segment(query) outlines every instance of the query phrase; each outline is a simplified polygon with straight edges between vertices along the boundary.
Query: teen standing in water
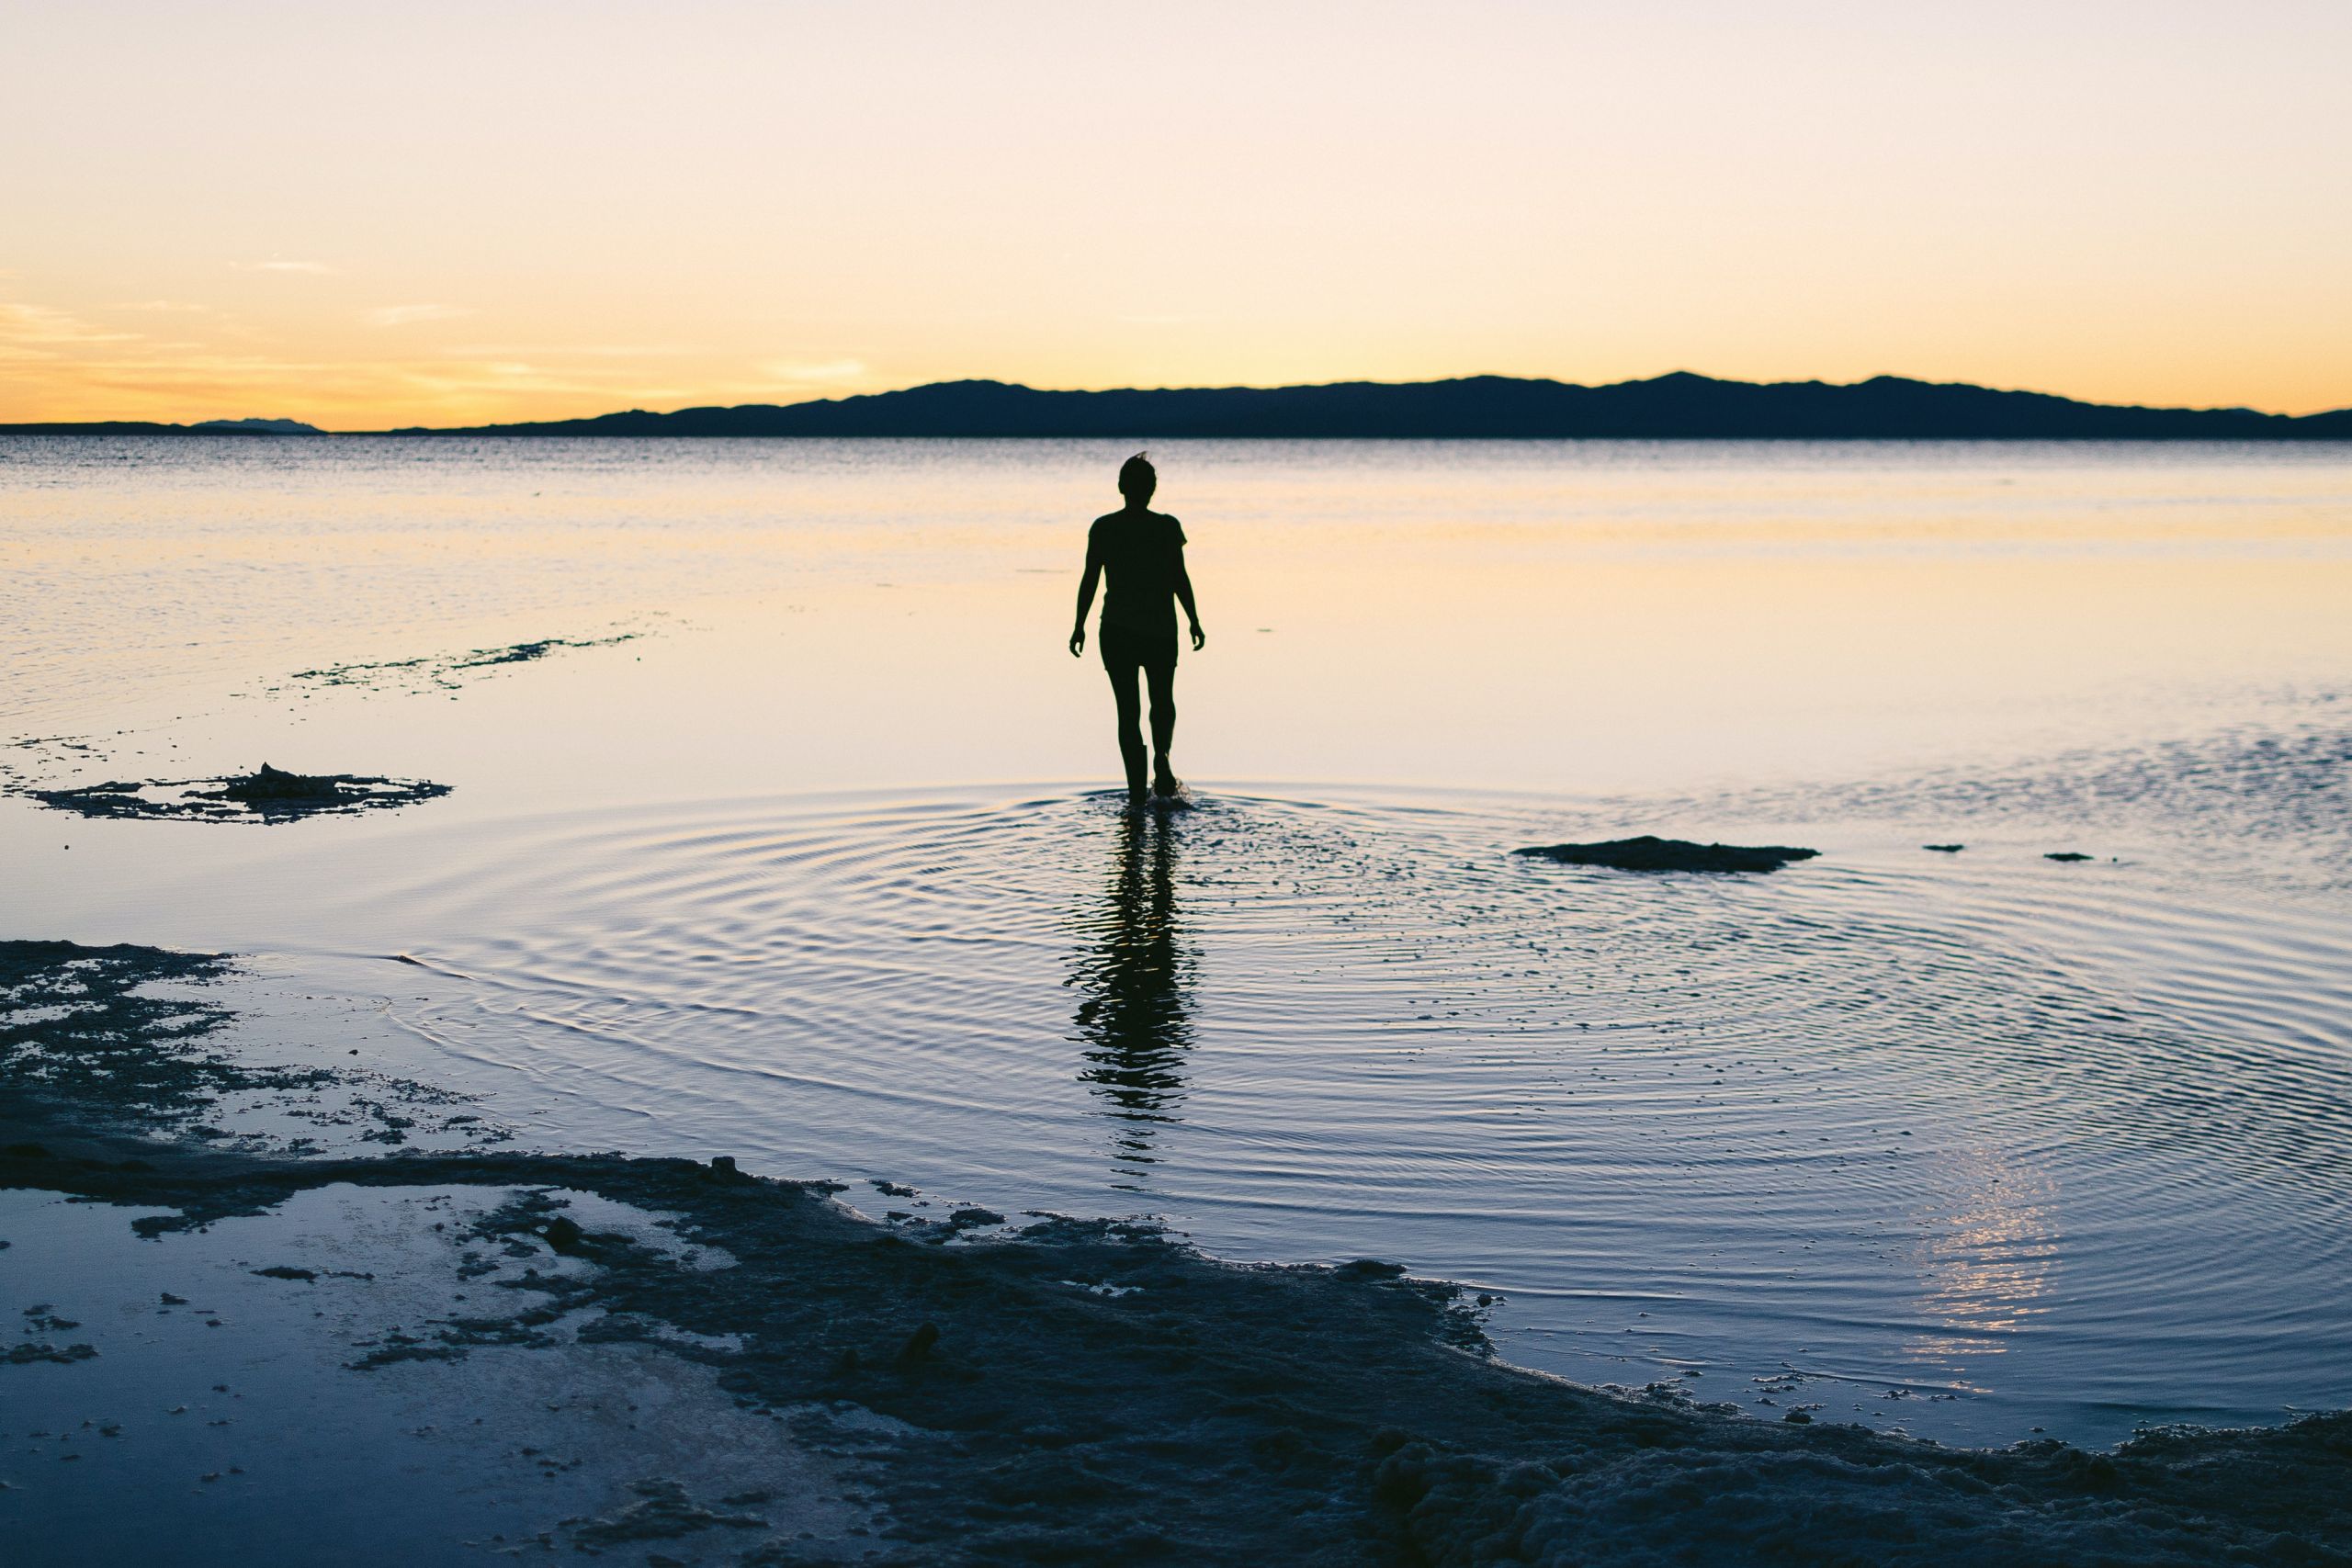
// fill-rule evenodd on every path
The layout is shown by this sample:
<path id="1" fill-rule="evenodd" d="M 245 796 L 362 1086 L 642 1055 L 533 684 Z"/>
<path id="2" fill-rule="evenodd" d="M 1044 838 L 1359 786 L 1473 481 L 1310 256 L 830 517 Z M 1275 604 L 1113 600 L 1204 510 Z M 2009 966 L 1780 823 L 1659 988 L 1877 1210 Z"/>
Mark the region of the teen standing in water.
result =
<path id="1" fill-rule="evenodd" d="M 1139 726 L 1138 669 L 1148 682 L 1154 763 L 1150 787 L 1164 799 L 1180 787 L 1169 762 L 1176 714 L 1171 691 L 1179 650 L 1174 604 L 1180 601 L 1190 622 L 1191 645 L 1198 652 L 1205 643 L 1183 557 L 1185 537 L 1177 519 L 1148 509 L 1156 486 L 1156 471 L 1142 453 L 1125 462 L 1116 481 L 1126 505 L 1092 523 L 1069 649 L 1073 658 L 1083 654 L 1086 619 L 1102 573 L 1109 577 L 1098 637 L 1098 652 L 1111 681 L 1116 700 L 1120 745 L 1131 805 L 1146 798 L 1146 755 Z"/>

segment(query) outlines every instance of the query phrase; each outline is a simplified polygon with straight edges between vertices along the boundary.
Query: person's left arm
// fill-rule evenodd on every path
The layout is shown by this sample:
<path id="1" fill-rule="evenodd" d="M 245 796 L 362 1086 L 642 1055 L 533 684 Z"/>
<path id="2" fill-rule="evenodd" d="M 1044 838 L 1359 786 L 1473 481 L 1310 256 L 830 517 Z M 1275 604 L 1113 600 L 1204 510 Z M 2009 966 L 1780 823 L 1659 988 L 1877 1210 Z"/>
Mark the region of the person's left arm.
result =
<path id="1" fill-rule="evenodd" d="M 1185 563 L 1184 551 L 1184 537 L 1180 526 L 1176 531 L 1174 592 L 1189 620 L 1191 644 L 1195 652 L 1201 650 L 1205 645 L 1205 634 L 1201 623 L 1195 602 L 1194 592 Z"/>

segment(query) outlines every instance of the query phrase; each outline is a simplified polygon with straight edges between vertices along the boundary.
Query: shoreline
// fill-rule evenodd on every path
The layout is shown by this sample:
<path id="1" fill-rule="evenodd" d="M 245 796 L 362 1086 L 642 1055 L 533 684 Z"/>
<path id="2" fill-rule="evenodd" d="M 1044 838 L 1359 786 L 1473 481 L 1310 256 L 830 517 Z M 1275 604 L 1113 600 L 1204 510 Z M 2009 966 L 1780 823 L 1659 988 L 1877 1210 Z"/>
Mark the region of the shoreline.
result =
<path id="1" fill-rule="evenodd" d="M 386 1369 L 525 1359 L 559 1383 L 620 1349 L 710 1380 L 715 1409 L 759 1416 L 775 1461 L 846 1465 L 829 1485 L 873 1511 L 870 1523 L 747 1545 L 753 1514 L 673 1475 L 614 1477 L 602 1513 L 543 1521 L 548 1539 L 649 1562 L 1258 1561 L 1410 1562 L 2075 1560 L 2352 1562 L 2352 1509 L 2337 1484 L 2352 1452 L 2352 1412 L 2312 1416 L 2278 1428 L 2151 1430 L 2103 1454 L 2045 1439 L 2000 1450 L 1959 1450 L 1827 1421 L 1767 1423 L 1659 1390 L 1626 1398 L 1498 1362 L 1463 1292 L 1380 1260 L 1329 1267 L 1225 1264 L 1142 1224 L 1034 1216 L 1010 1235 L 984 1211 L 889 1224 L 833 1201 L 838 1185 L 752 1177 L 731 1162 L 471 1150 L 293 1157 L 167 1134 L 231 1088 L 202 1040 L 227 1014 L 155 1004 L 143 980 L 208 962 L 188 954 L 10 943 L 12 1008 L 78 985 L 86 997 L 70 1062 L 55 1018 L 0 1019 L 0 1045 L 17 1047 L 0 1102 L 0 1193 L 70 1195 L 84 1224 L 137 1206 L 138 1269 L 214 1228 L 261 1238 L 292 1230 L 294 1209 L 332 1193 L 444 1202 L 450 1190 L 504 1195 L 454 1234 L 521 1274 L 490 1280 L 501 1308 L 366 1304 L 396 1290 L 399 1246 L 359 1236 L 336 1283 L 375 1347 L 315 1375 L 335 1400 L 366 1403 Z M 0 1379 L 40 1379 L 61 1397 L 110 1354 L 107 1331 L 26 1334 L 59 1355 L 0 1368 Z M 597 1204 L 652 1216 L 710 1268 L 594 1218 Z M 66 1286 L 20 1282 L 56 1321 L 75 1321 Z M 0 1518 L 39 1501 L 16 1461 Z M 93 952 L 118 959 L 110 987 L 85 983 Z M 436 1506 L 391 1484 L 380 1504 L 398 1512 Z M 52 1059 L 41 1090 L 23 1070 L 28 1047 Z M 692 1461 L 693 1441 L 663 1451 L 673 1471 Z M 136 1103 L 109 1091 L 112 1082 L 144 1086 Z M 432 1240 L 402 1220 L 399 1245 Z M 524 1415 L 492 1404 L 492 1429 Z"/>
<path id="2" fill-rule="evenodd" d="M 718 1161 L 490 1153 L 284 1160 L 83 1135 L 62 1151 L 14 1141 L 0 1150 L 0 1190 L 171 1211 L 130 1222 L 150 1240 L 274 1213 L 300 1195 L 356 1187 L 401 1195 L 496 1189 L 508 1198 L 474 1233 L 528 1254 L 515 1307 L 403 1325 L 344 1371 L 355 1379 L 402 1361 L 459 1362 L 492 1350 L 577 1361 L 622 1342 L 707 1368 L 738 1408 L 789 1427 L 813 1414 L 856 1415 L 876 1433 L 858 1451 L 860 1495 L 878 1504 L 879 1555 L 749 1558 L 742 1562 L 1274 1561 L 1310 1562 L 1854 1562 L 2348 1560 L 2352 1515 L 2336 1484 L 2352 1452 L 2352 1412 L 2310 1416 L 2276 1429 L 2152 1431 L 2103 1454 L 2047 1438 L 1996 1450 L 1951 1449 L 1832 1422 L 1768 1423 L 1669 1396 L 1623 1398 L 1498 1362 L 1456 1290 L 1371 1260 L 1334 1267 L 1221 1264 L 1140 1225 L 1045 1218 L 1003 1241 L 962 1241 L 950 1223 L 912 1239 L 831 1202 L 833 1185 L 752 1177 Z M 582 1228 L 560 1211 L 581 1193 L 666 1218 L 695 1248 L 725 1253 L 733 1266 L 697 1271 L 622 1233 Z M 594 1334 L 548 1332 L 559 1318 L 585 1314 Z M 390 1506 L 431 1508 L 393 1490 Z"/>

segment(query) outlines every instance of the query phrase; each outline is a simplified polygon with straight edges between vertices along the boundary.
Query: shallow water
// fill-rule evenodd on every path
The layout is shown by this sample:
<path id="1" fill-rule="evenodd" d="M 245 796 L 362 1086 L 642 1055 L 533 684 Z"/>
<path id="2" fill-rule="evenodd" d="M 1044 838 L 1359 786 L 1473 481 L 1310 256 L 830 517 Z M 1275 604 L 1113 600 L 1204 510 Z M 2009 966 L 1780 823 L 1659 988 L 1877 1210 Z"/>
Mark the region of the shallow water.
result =
<path id="1" fill-rule="evenodd" d="M 1770 1416 L 1794 1404 L 1954 1440 L 2111 1439 L 2143 1420 L 2251 1421 L 2352 1402 L 2352 1257 L 2342 1239 L 2352 1112 L 2352 454 L 2235 448 L 1204 443 L 1160 449 L 1168 507 L 1185 517 L 1213 643 L 1179 677 L 1189 807 L 1135 823 L 1093 792 L 1108 753 L 1099 674 L 1059 651 L 1080 530 L 1118 452 L 1089 444 L 104 444 L 0 442 L 0 621 L 15 681 L 0 705 L 18 776 L 56 783 L 281 766 L 434 777 L 458 793 L 408 811 L 267 829 L 83 820 L 0 799 L 6 934 L 172 943 L 254 953 L 256 1042 L 364 1041 L 371 1063 L 477 1092 L 535 1143 L 734 1156 L 771 1173 L 885 1179 L 992 1207 L 1162 1213 L 1218 1253 L 1280 1259 L 1380 1254 L 1500 1293 L 1496 1329 L 1513 1359 L 1589 1381 L 1676 1381 Z M 1816 846 L 1823 857 L 1765 878 L 1643 877 L 1511 859 L 1517 845 L 1642 832 Z M 334 685 L 298 671 L 630 630 L 637 639 L 423 679 L 407 667 Z"/>

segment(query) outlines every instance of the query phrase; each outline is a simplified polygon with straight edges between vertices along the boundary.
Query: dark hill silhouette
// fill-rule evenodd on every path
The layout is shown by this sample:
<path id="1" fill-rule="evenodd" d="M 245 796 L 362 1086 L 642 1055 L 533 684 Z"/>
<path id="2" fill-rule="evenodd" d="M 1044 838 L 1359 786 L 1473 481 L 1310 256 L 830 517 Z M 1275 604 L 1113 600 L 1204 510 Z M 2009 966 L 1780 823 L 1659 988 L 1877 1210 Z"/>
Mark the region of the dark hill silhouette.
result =
<path id="1" fill-rule="evenodd" d="M 190 428 L 199 432 L 309 435 L 325 434 L 317 427 L 306 423 L 285 418 L 247 417 L 240 419 L 215 419 L 199 422 Z"/>
<path id="2" fill-rule="evenodd" d="M 188 424 L 132 421 L 76 423 L 60 422 L 0 423 L 0 434 L 237 436 L 317 435 L 327 434 L 315 426 L 287 419 L 249 418 L 239 420 L 218 419 Z"/>
<path id="3" fill-rule="evenodd" d="M 1854 384 L 1740 382 L 1680 373 L 1593 388 L 1551 380 L 1483 377 L 1419 383 L 1357 382 L 1291 387 L 1051 391 L 985 379 L 937 383 L 898 391 L 794 404 L 694 408 L 665 414 L 636 411 L 587 419 L 476 427 L 461 431 L 401 430 L 397 434 L 463 434 L 551 436 L 1414 437 L 2270 439 L 2352 438 L 2352 409 L 2294 418 L 2244 409 L 2192 410 L 2094 404 L 2051 395 L 1883 377 Z"/>
<path id="4" fill-rule="evenodd" d="M 2095 404 L 2047 394 L 1882 377 L 1857 383 L 1730 381 L 1679 372 L 1654 378 L 1600 386 L 1488 376 L 1430 382 L 1064 391 L 986 380 L 942 382 L 890 392 L 782 405 L 691 408 L 666 413 L 632 411 L 583 419 L 464 427 L 397 429 L 390 435 L 631 436 L 1174 437 L 1971 439 L 2352 439 L 2352 409 L 2292 417 L 2240 408 L 2195 409 Z M 113 422 L 0 424 L 0 434 L 262 434 L 223 421 L 195 426 Z"/>

